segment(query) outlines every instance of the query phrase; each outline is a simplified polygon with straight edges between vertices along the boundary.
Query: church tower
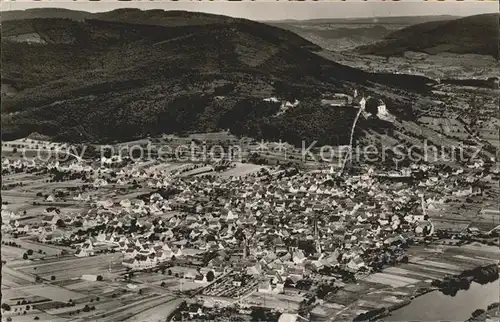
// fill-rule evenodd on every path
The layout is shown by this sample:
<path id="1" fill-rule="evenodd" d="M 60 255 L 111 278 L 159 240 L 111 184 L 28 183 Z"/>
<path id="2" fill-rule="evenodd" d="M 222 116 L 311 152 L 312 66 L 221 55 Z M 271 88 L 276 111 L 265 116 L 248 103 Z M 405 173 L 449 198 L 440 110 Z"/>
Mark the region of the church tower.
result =
<path id="1" fill-rule="evenodd" d="M 319 254 L 321 254 L 321 247 L 319 237 L 319 231 L 318 229 L 317 214 L 314 219 L 314 237 L 316 249 L 316 252 Z"/>

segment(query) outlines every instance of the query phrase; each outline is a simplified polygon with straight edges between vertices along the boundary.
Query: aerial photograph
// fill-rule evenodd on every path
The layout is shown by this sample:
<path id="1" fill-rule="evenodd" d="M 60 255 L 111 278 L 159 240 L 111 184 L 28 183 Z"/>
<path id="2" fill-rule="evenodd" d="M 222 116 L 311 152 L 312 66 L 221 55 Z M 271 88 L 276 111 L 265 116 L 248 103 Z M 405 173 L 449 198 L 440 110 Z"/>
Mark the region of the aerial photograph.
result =
<path id="1" fill-rule="evenodd" d="M 1 1 L 1 321 L 102 322 L 246 321 L 299 322 L 334 321 L 417 321 L 500 322 L 500 15 L 497 1 L 219 1 Z"/>

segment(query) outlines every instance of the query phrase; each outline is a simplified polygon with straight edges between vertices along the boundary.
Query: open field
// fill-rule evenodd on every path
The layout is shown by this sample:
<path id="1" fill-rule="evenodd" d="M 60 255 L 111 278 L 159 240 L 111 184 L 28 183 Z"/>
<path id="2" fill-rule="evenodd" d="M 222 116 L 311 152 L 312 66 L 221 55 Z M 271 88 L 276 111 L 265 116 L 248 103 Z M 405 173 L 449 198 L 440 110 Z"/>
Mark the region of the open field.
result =
<path id="1" fill-rule="evenodd" d="M 84 258 L 69 257 L 65 260 L 55 260 L 52 262 L 47 263 L 42 261 L 31 265 L 17 268 L 19 271 L 38 275 L 49 279 L 52 275 L 56 276 L 56 280 L 60 280 L 80 277 L 84 274 L 91 274 L 104 275 L 109 274 L 108 269 L 111 263 L 112 273 L 115 274 L 125 269 L 121 265 L 121 254 L 117 253 L 113 254 L 106 254 Z"/>
<path id="2" fill-rule="evenodd" d="M 82 294 L 59 287 L 51 285 L 43 284 L 41 285 L 31 285 L 23 287 L 16 288 L 16 292 L 20 291 L 26 295 L 24 296 L 38 296 L 43 297 L 49 299 L 53 301 L 62 302 L 66 302 L 70 299 L 76 300 L 84 297 L 87 295 Z"/>
<path id="3" fill-rule="evenodd" d="M 127 321 L 134 322 L 152 321 L 150 322 L 159 321 L 164 321 L 165 317 L 167 317 L 185 300 L 181 299 L 172 299 L 170 302 L 163 304 L 157 306 L 146 310 L 139 313 L 125 320 Z"/>
<path id="4" fill-rule="evenodd" d="M 57 246 L 40 243 L 26 239 L 16 239 L 11 240 L 22 247 L 19 249 L 27 250 L 31 249 L 35 255 L 40 255 L 38 254 L 41 250 L 47 256 L 55 256 L 60 255 L 63 250 L 69 252 L 73 251 L 68 247 Z M 4 241 L 11 241 L 10 239 L 5 237 Z"/>
<path id="5" fill-rule="evenodd" d="M 236 163 L 236 167 L 223 172 L 219 174 L 220 176 L 224 177 L 228 177 L 233 176 L 238 177 L 247 175 L 258 172 L 261 168 L 262 169 L 267 167 L 252 164 L 238 163 Z"/>

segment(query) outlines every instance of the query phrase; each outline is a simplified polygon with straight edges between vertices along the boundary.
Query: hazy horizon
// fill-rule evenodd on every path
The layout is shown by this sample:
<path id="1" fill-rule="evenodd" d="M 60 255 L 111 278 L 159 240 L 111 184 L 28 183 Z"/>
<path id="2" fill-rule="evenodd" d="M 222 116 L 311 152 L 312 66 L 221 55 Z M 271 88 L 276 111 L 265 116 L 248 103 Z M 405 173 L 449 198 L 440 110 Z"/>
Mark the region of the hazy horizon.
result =
<path id="1" fill-rule="evenodd" d="M 413 16 L 437 16 L 441 15 L 464 16 L 486 13 L 497 13 L 499 8 L 497 1 L 425 2 L 418 0 L 406 0 L 395 2 L 354 2 L 350 1 L 336 2 L 233 2 L 224 1 L 196 2 L 180 2 L 176 1 L 162 2 L 151 1 L 147 2 L 119 2 L 112 0 L 107 0 L 96 2 L 71 2 L 54 0 L 47 2 L 18 1 L 2 1 L 1 11 L 23 10 L 37 8 L 54 8 L 93 12 L 101 12 L 124 8 L 135 8 L 143 10 L 159 9 L 168 10 L 180 10 L 202 12 L 263 21 L 325 19 L 354 18 L 398 17 Z"/>

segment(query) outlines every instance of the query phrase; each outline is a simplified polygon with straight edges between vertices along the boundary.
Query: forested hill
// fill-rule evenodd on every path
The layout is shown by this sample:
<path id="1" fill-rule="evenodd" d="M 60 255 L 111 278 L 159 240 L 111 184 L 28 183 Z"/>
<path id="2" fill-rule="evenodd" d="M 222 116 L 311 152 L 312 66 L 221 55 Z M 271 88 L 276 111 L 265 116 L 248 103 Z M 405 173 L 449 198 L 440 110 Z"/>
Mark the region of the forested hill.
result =
<path id="1" fill-rule="evenodd" d="M 109 11 L 106 20 L 91 18 L 36 18 L 2 21 L 2 139 L 22 137 L 36 131 L 57 140 L 98 141 L 126 140 L 151 134 L 226 129 L 253 137 L 282 138 L 295 142 L 302 138 L 330 141 L 349 132 L 353 116 L 351 111 L 319 108 L 320 94 L 339 91 L 351 93 L 355 87 L 384 97 L 389 93 L 397 93 L 398 100 L 387 97 L 390 110 L 411 110 L 412 99 L 400 89 L 425 92 L 430 80 L 413 76 L 370 74 L 326 60 L 316 55 L 317 46 L 288 31 L 247 20 L 198 13 L 130 10 Z M 264 102 L 263 99 L 272 96 L 292 100 L 296 98 L 301 101 L 299 107 L 278 116 L 279 104 Z M 135 23 L 119 22 L 132 17 Z"/>
<path id="2" fill-rule="evenodd" d="M 479 54 L 490 55 L 499 59 L 500 23 L 499 25 L 500 14 L 482 14 L 446 21 L 434 21 L 413 25 L 394 32 L 389 35 L 383 40 L 374 44 L 365 46 L 358 47 L 357 51 L 366 54 L 371 54 L 385 56 L 403 55 L 405 51 L 425 52 L 431 54 L 435 54 L 446 52 L 461 54 Z"/>

